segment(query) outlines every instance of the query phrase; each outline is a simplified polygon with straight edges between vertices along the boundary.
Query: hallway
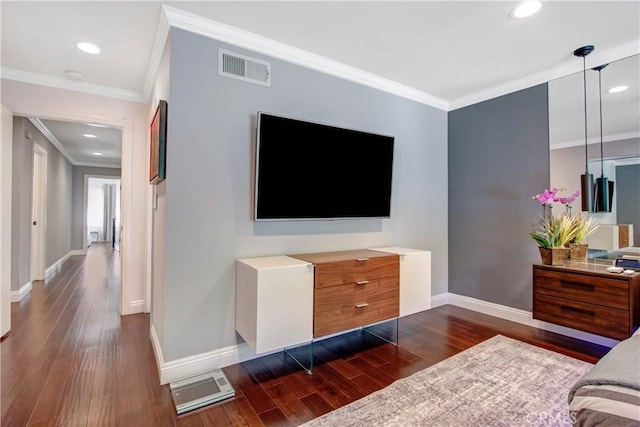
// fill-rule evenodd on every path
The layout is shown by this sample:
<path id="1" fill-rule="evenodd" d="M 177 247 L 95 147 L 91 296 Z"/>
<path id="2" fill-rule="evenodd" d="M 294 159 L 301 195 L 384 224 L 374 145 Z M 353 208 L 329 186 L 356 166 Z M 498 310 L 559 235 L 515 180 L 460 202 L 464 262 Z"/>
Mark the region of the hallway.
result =
<path id="1" fill-rule="evenodd" d="M 119 317 L 119 303 L 120 259 L 109 243 L 91 245 L 86 256 L 74 256 L 67 261 L 59 272 L 46 280 L 33 283 L 32 293 L 21 302 L 12 304 L 12 330 L 1 345 L 1 426 L 75 425 L 104 426 L 123 425 L 165 425 L 165 420 L 173 418 L 171 397 L 165 388 L 161 388 L 149 335 L 149 315 L 141 314 Z"/>

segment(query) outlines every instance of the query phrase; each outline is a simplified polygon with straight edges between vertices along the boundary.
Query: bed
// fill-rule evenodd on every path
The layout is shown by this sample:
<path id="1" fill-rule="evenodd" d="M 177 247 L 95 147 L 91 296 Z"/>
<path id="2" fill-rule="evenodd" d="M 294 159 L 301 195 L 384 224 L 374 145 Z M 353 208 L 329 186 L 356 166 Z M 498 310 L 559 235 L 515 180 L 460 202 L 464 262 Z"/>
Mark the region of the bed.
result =
<path id="1" fill-rule="evenodd" d="M 594 426 L 640 426 L 640 329 L 633 336 L 619 343 L 608 352 L 593 368 L 577 381 L 570 391 L 568 397 L 570 414 L 575 426 L 589 427 Z"/>

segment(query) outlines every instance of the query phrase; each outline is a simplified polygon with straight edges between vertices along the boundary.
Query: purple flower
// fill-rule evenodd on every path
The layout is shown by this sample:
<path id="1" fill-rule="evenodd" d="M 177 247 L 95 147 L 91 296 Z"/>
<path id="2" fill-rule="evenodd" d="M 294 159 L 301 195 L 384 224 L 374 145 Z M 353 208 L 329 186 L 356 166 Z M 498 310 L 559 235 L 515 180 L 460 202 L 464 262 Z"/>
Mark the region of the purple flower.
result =
<path id="1" fill-rule="evenodd" d="M 557 188 L 554 188 L 550 190 L 549 189 L 545 189 L 543 193 L 535 195 L 532 199 L 538 200 L 542 205 L 546 205 L 550 203 L 551 202 L 556 201 L 556 194 L 558 190 Z"/>
<path id="2" fill-rule="evenodd" d="M 579 190 L 576 190 L 571 196 L 567 197 L 559 197 L 554 199 L 554 201 L 556 201 L 564 205 L 568 205 L 574 202 L 580 194 Z"/>

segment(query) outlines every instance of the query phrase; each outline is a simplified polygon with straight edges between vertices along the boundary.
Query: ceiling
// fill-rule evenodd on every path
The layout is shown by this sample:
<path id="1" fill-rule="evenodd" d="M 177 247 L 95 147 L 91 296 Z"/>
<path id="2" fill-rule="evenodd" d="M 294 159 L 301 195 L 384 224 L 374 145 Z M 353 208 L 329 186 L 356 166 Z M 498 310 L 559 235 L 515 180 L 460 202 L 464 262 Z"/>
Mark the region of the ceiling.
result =
<path id="1" fill-rule="evenodd" d="M 319 1 L 252 2 L 190 1 L 164 2 L 169 6 L 297 48 L 423 93 L 447 109 L 454 109 L 573 73 L 582 69 L 582 61 L 572 55 L 573 49 L 590 43 L 597 48 L 587 59 L 587 67 L 640 53 L 640 1 L 557 1 L 547 0 L 538 14 L 518 21 L 509 16 L 517 1 L 410 1 Z M 154 74 L 153 53 L 163 6 L 158 1 L 92 1 L 3 1 L 1 5 L 1 55 L 2 77 L 17 80 L 147 102 Z M 88 55 L 75 48 L 77 41 L 91 41 L 102 48 L 100 55 Z M 59 142 L 80 157 L 78 138 L 71 143 L 60 132 Z M 65 71 L 81 72 L 86 78 L 81 83 L 64 78 Z M 637 94 L 638 78 L 636 73 L 628 84 Z M 50 123 L 59 133 L 63 124 Z"/>
<path id="2" fill-rule="evenodd" d="M 55 120 L 39 119 L 47 131 L 55 138 L 53 142 L 58 148 L 74 165 L 88 165 L 106 167 L 120 167 L 122 153 L 121 149 L 122 133 L 121 129 L 95 124 L 78 123 Z M 84 135 L 93 135 L 93 137 L 88 137 Z"/>

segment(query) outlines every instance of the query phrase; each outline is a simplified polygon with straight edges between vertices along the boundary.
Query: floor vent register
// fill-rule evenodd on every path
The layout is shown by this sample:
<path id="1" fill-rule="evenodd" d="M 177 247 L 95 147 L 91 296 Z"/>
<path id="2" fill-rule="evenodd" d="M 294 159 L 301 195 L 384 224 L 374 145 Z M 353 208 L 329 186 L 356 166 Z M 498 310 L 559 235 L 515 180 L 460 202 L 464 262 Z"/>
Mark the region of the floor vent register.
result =
<path id="1" fill-rule="evenodd" d="M 212 372 L 172 383 L 170 383 L 170 387 L 178 416 L 179 415 L 192 410 L 236 396 L 235 391 L 221 370 L 217 370 Z"/>

